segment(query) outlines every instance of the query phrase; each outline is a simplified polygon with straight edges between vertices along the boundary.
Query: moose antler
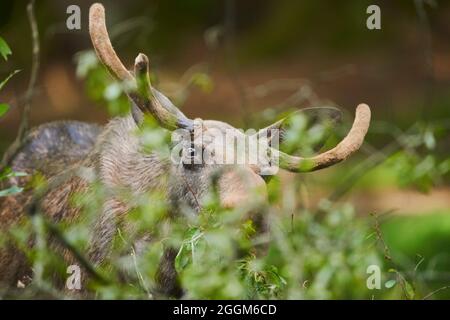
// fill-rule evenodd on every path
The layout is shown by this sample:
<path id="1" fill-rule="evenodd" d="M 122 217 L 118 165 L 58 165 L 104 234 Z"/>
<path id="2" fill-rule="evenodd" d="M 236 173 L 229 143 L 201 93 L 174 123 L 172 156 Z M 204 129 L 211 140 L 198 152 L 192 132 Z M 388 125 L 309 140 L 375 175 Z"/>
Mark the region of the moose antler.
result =
<path id="1" fill-rule="evenodd" d="M 279 160 L 279 166 L 282 168 L 292 172 L 310 172 L 328 167 L 338 163 L 346 159 L 353 153 L 359 149 L 363 142 L 369 127 L 371 115 L 369 106 L 365 104 L 360 104 L 356 109 L 356 115 L 351 129 L 345 138 L 334 148 L 313 157 L 308 157 L 306 158 L 289 155 L 277 150 L 272 150 Z"/>
<path id="2" fill-rule="evenodd" d="M 172 104 L 168 98 L 151 86 L 149 74 L 149 62 L 147 56 L 141 53 L 137 57 L 135 61 L 135 73 L 134 77 L 124 66 L 113 49 L 107 30 L 105 20 L 105 11 L 103 5 L 96 3 L 90 7 L 89 22 L 89 29 L 92 42 L 98 57 L 116 80 L 134 84 L 130 90 L 126 85 L 128 95 L 134 104 L 140 111 L 153 115 L 161 126 L 170 130 L 181 128 L 192 130 L 194 126 L 194 121 L 188 118 L 177 108 Z M 370 123 L 370 108 L 365 104 L 360 104 L 357 108 L 353 126 L 345 138 L 334 148 L 316 156 L 307 158 L 289 155 L 274 149 L 270 151 L 278 157 L 280 167 L 293 172 L 305 172 L 317 170 L 328 167 L 344 160 L 361 147 Z M 279 126 L 281 122 L 274 125 Z"/>
<path id="3" fill-rule="evenodd" d="M 148 58 L 143 54 L 139 54 L 135 62 L 136 78 L 126 69 L 113 48 L 107 30 L 105 20 L 105 11 L 103 5 L 99 3 L 95 3 L 90 7 L 89 16 L 89 30 L 92 43 L 99 59 L 105 66 L 114 78 L 120 81 L 133 84 L 132 89 L 126 84 L 127 94 L 135 105 L 144 113 L 152 114 L 160 125 L 165 128 L 171 130 L 179 128 L 184 128 L 191 129 L 193 125 L 193 121 L 189 119 L 171 103 L 169 99 L 151 86 L 148 73 Z"/>

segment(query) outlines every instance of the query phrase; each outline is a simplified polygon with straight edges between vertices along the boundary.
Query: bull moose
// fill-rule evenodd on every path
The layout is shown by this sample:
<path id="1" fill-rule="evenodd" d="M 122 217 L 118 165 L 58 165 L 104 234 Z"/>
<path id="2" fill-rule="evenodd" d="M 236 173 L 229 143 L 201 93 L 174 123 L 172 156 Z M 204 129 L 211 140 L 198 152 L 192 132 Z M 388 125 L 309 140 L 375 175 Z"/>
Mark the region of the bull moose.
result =
<path id="1" fill-rule="evenodd" d="M 140 52 L 135 61 L 133 73 L 126 69 L 112 47 L 106 27 L 104 7 L 97 3 L 91 6 L 89 14 L 89 33 L 98 58 L 117 81 L 130 84 L 125 87 L 132 107 L 128 115 L 112 119 L 105 127 L 73 121 L 64 121 L 47 123 L 30 130 L 21 146 L 7 165 L 14 171 L 27 172 L 27 177 L 10 177 L 8 184 L 24 184 L 37 172 L 49 181 L 47 190 L 39 196 L 39 210 L 50 220 L 56 223 L 64 221 L 69 222 L 82 217 L 83 211 L 71 203 L 70 199 L 75 194 L 83 193 L 90 188 L 91 181 L 81 174 L 66 174 L 82 169 L 93 173 L 102 186 L 111 190 L 128 190 L 133 195 L 139 195 L 154 190 L 162 190 L 173 213 L 183 205 L 198 213 L 203 198 L 215 183 L 221 205 L 230 208 L 241 206 L 253 199 L 254 190 L 258 188 L 261 202 L 267 197 L 266 184 L 258 164 L 224 164 L 214 160 L 214 152 L 211 162 L 193 164 L 188 161 L 199 150 L 212 149 L 217 141 L 217 132 L 235 131 L 237 136 L 245 134 L 241 131 L 224 122 L 213 120 L 190 119 L 172 104 L 170 100 L 151 85 L 149 74 L 149 59 Z M 277 156 L 280 168 L 296 173 L 319 170 L 341 162 L 359 149 L 369 128 L 370 110 L 366 103 L 357 106 L 353 125 L 343 140 L 333 148 L 323 153 L 307 158 L 284 153 L 269 144 L 268 149 Z M 93 226 L 92 236 L 85 254 L 93 265 L 101 265 L 108 257 L 113 239 L 117 230 L 116 225 L 120 223 L 132 208 L 132 204 L 125 203 L 112 191 L 105 200 Z M 156 153 L 144 152 L 136 132 L 145 117 L 152 117 L 160 127 L 169 132 L 181 129 L 187 131 L 190 147 L 182 150 L 181 161 L 175 162 Z M 18 280 L 27 276 L 32 277 L 32 271 L 24 255 L 11 244 L 0 249 L 0 283 L 4 286 L 15 286 Z M 12 225 L 19 224 L 26 218 L 30 207 L 36 199 L 31 189 L 16 195 L 0 198 L 0 230 L 5 233 Z M 162 268 L 161 289 L 168 294 L 177 295 L 176 275 L 173 266 L 174 253 L 169 250 L 165 255 Z M 259 131 L 258 135 L 270 134 L 269 130 L 278 130 L 282 139 L 285 122 L 281 120 Z M 69 261 L 74 258 L 66 248 L 62 248 L 62 255 Z M 194 138 L 199 135 L 203 136 L 200 143 Z"/>

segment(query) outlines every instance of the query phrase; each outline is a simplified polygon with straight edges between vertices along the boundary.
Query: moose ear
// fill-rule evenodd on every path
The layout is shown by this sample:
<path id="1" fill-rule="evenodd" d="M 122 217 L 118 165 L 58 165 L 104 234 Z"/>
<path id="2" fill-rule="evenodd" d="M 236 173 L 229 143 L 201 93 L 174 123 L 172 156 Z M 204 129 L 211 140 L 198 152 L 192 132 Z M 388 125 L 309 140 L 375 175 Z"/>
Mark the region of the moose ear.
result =
<path id="1" fill-rule="evenodd" d="M 278 134 L 278 142 L 281 148 L 291 152 L 295 151 L 295 145 L 308 143 L 315 152 L 320 149 L 332 133 L 334 128 L 340 123 L 342 116 L 342 112 L 338 109 L 334 107 L 312 107 L 294 111 L 286 117 L 263 129 L 258 132 L 258 137 L 264 136 L 268 137 L 270 146 L 275 144 L 272 140 L 277 136 L 272 133 Z"/>

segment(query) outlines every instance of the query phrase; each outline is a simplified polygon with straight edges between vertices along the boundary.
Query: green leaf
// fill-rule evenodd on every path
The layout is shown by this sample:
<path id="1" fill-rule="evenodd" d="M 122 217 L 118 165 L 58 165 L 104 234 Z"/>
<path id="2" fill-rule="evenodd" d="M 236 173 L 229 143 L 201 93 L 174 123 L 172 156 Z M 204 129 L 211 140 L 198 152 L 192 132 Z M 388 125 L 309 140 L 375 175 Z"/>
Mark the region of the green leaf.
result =
<path id="1" fill-rule="evenodd" d="M 10 108 L 10 106 L 9 105 L 4 103 L 0 103 L 0 117 L 2 117 Z"/>
<path id="2" fill-rule="evenodd" d="M 113 82 L 106 87 L 103 94 L 104 99 L 108 101 L 113 101 L 119 98 L 123 91 L 122 88 L 121 84 L 117 82 Z"/>
<path id="3" fill-rule="evenodd" d="M 27 173 L 23 172 L 15 172 L 10 168 L 8 167 L 4 169 L 3 172 L 0 172 L 0 181 L 7 178 L 14 177 L 22 177 L 27 175 Z"/>
<path id="4" fill-rule="evenodd" d="M 208 93 L 212 92 L 213 87 L 213 83 L 211 79 L 208 74 L 204 73 L 196 73 L 190 78 L 191 83 L 200 88 L 203 92 Z"/>
<path id="5" fill-rule="evenodd" d="M 427 130 L 424 135 L 424 142 L 427 148 L 430 150 L 434 149 L 436 145 L 436 141 L 433 133 L 431 130 Z"/>
<path id="6" fill-rule="evenodd" d="M 414 299 L 415 295 L 415 290 L 413 286 L 407 281 L 405 279 L 404 284 L 406 297 L 410 300 Z"/>
<path id="7" fill-rule="evenodd" d="M 11 49 L 10 48 L 6 42 L 1 36 L 0 38 L 0 54 L 7 62 L 8 55 L 11 55 L 12 53 Z"/>
<path id="8" fill-rule="evenodd" d="M 23 177 L 29 175 L 25 172 L 15 172 L 13 171 L 9 168 L 7 168 L 4 172 L 0 173 L 0 180 L 2 180 L 6 178 L 17 177 Z"/>
<path id="9" fill-rule="evenodd" d="M 83 78 L 87 77 L 90 71 L 95 69 L 99 64 L 98 58 L 93 50 L 86 50 L 88 51 L 83 51 L 78 53 L 75 57 L 76 63 L 77 65 L 76 70 L 76 74 L 78 78 Z"/>
<path id="10" fill-rule="evenodd" d="M 13 186 L 5 190 L 0 191 L 0 197 L 4 197 L 12 195 L 19 193 L 23 191 L 23 188 L 17 186 Z"/>
<path id="11" fill-rule="evenodd" d="M 1 82 L 0 83 L 0 90 L 4 87 L 9 80 L 17 73 L 21 71 L 20 70 L 16 70 L 12 72 Z"/>
<path id="12" fill-rule="evenodd" d="M 0 181 L 8 178 L 15 177 L 23 177 L 29 175 L 25 172 L 16 172 L 11 169 L 12 168 L 7 167 L 7 168 L 2 171 L 4 172 L 0 172 Z"/>
<path id="13" fill-rule="evenodd" d="M 25 172 L 12 172 L 7 176 L 10 177 L 23 177 L 29 175 Z"/>
<path id="14" fill-rule="evenodd" d="M 175 261 L 175 270 L 176 268 L 177 272 L 180 272 L 188 265 L 189 261 L 189 257 L 187 253 L 185 248 L 185 244 L 183 244 L 180 248 L 176 256 Z"/>
<path id="15" fill-rule="evenodd" d="M 13 172 L 11 168 L 7 167 L 2 171 L 4 172 L 0 172 L 0 180 L 5 179 L 7 177 L 8 177 L 9 174 Z"/>
<path id="16" fill-rule="evenodd" d="M 393 280 L 389 280 L 385 283 L 385 287 L 389 289 L 395 286 L 397 282 L 398 281 L 391 279 Z"/>

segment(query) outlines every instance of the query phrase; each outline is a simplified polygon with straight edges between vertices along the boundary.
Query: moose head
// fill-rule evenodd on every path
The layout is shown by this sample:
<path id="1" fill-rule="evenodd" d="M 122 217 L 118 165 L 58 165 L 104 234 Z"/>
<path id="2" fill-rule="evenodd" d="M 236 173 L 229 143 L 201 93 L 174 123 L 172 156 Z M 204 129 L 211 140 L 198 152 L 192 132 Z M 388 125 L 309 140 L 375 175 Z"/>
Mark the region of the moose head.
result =
<path id="1" fill-rule="evenodd" d="M 114 78 L 120 82 L 129 83 L 127 93 L 132 103 L 132 119 L 138 127 L 144 115 L 151 115 L 161 127 L 171 131 L 184 131 L 184 142 L 179 161 L 172 161 L 170 168 L 171 176 L 170 195 L 176 202 L 185 201 L 198 210 L 199 200 L 211 187 L 217 172 L 222 172 L 216 182 L 222 205 L 231 207 L 242 205 L 251 198 L 252 190 L 259 189 L 261 194 L 265 194 L 265 183 L 262 177 L 264 167 L 262 163 L 245 161 L 233 166 L 223 163 L 224 155 L 216 150 L 230 150 L 224 141 L 223 135 L 230 133 L 236 137 L 245 139 L 246 135 L 241 131 L 224 122 L 212 120 L 189 119 L 161 93 L 151 86 L 149 74 L 149 61 L 146 55 L 140 53 L 135 60 L 134 74 L 126 69 L 114 50 L 110 41 L 106 27 L 104 7 L 100 4 L 93 4 L 90 9 L 89 22 L 89 29 L 92 42 L 98 57 Z M 275 148 L 273 141 L 275 136 L 282 139 L 286 121 L 282 120 L 258 132 L 253 137 L 267 137 L 266 154 L 270 155 L 269 163 L 275 159 L 280 168 L 293 172 L 309 172 L 329 167 L 344 160 L 357 150 L 362 144 L 370 122 L 370 108 L 365 104 L 360 104 L 357 108 L 353 126 L 345 138 L 334 148 L 318 155 L 307 158 L 286 154 Z M 209 161 L 194 162 L 194 158 L 199 154 L 207 152 Z M 249 159 L 249 149 L 244 148 L 244 158 Z"/>

